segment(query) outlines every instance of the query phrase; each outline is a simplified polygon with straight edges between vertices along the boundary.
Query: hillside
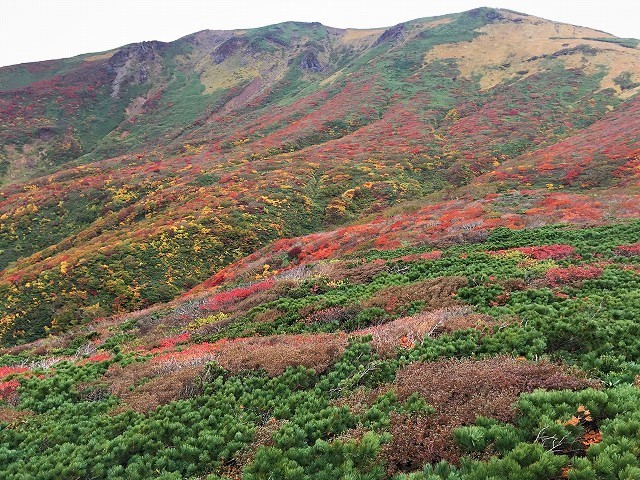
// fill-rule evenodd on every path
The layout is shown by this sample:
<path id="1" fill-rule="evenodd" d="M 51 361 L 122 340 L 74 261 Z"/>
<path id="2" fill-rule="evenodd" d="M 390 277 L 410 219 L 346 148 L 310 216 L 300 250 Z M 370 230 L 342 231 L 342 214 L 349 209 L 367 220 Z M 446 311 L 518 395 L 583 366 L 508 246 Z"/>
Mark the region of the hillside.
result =
<path id="1" fill-rule="evenodd" d="M 1 331 L 7 341 L 34 340 L 54 326 L 54 331 L 104 315 L 141 308 L 172 299 L 225 266 L 276 239 L 322 231 L 379 215 L 385 208 L 408 201 L 425 205 L 462 197 L 474 199 L 526 189 L 580 193 L 634 203 L 637 184 L 639 60 L 638 45 L 597 32 L 505 11 L 481 9 L 455 15 L 413 21 L 385 30 L 337 30 L 322 25 L 288 23 L 247 31 L 225 32 L 203 31 L 169 44 L 146 42 L 102 54 L 0 69 L 0 104 L 5 185 L 0 193 L 0 289 L 3 293 Z M 508 37 L 510 47 L 488 48 Z"/>
<path id="2" fill-rule="evenodd" d="M 72 58 L 0 68 L 0 470 L 3 478 L 122 478 L 479 480 L 484 479 L 640 479 L 638 432 L 640 244 L 640 41 L 505 10 L 483 8 L 457 14 L 413 20 L 388 28 L 360 30 L 291 22 L 248 30 L 199 32 L 169 43 L 145 42 Z"/>

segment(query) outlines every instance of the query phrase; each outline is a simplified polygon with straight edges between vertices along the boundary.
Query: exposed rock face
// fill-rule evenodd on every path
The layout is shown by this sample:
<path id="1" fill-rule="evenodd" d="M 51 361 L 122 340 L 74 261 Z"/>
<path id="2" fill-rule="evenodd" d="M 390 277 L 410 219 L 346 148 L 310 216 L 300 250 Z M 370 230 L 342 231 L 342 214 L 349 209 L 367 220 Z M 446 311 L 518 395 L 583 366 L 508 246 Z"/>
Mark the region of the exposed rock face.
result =
<path id="1" fill-rule="evenodd" d="M 310 52 L 305 53 L 300 63 L 300 68 L 306 71 L 315 72 L 321 72 L 323 69 L 323 67 L 316 55 L 315 52 L 310 51 Z"/>
<path id="2" fill-rule="evenodd" d="M 406 29 L 405 24 L 399 24 L 386 30 L 376 41 L 373 46 L 377 46 L 385 42 L 390 42 L 394 43 L 398 40 L 403 39 Z"/>
<path id="3" fill-rule="evenodd" d="M 147 82 L 150 70 L 156 65 L 160 53 L 165 47 L 164 43 L 156 41 L 151 41 L 130 45 L 120 50 L 111 57 L 107 63 L 107 68 L 110 72 L 115 73 L 115 77 L 112 83 L 112 98 L 118 98 L 122 88 L 128 85 L 139 85 Z"/>
<path id="4" fill-rule="evenodd" d="M 246 40 L 242 38 L 238 37 L 234 37 L 227 40 L 221 44 L 216 48 L 212 54 L 212 57 L 215 63 L 217 64 L 221 63 L 235 53 L 240 49 L 246 45 Z"/>

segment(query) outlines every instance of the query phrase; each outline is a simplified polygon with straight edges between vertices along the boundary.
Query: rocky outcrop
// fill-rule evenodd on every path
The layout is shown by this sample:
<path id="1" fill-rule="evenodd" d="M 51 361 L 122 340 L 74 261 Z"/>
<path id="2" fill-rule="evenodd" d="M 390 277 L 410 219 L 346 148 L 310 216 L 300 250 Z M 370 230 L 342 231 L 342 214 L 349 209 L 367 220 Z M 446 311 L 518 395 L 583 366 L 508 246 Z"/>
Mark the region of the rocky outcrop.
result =
<path id="1" fill-rule="evenodd" d="M 375 47 L 385 42 L 394 43 L 404 37 L 406 30 L 405 24 L 399 24 L 395 26 L 388 29 L 377 39 L 373 45 Z"/>
<path id="2" fill-rule="evenodd" d="M 244 38 L 240 37 L 234 37 L 225 41 L 216 48 L 212 54 L 212 57 L 215 63 L 217 64 L 221 63 L 228 58 L 245 46 L 246 46 L 247 42 Z"/>
<path id="3" fill-rule="evenodd" d="M 323 67 L 318 58 L 315 52 L 311 51 L 305 53 L 302 58 L 300 64 L 300 68 L 306 71 L 311 72 L 317 73 L 322 71 Z"/>
<path id="4" fill-rule="evenodd" d="M 114 74 L 114 78 L 112 82 L 112 98 L 118 98 L 122 89 L 128 85 L 138 85 L 146 83 L 148 80 L 150 71 L 159 65 L 159 61 L 162 50 L 166 47 L 166 43 L 155 41 L 132 44 L 121 49 L 112 56 L 107 63 L 106 67 L 110 73 Z"/>

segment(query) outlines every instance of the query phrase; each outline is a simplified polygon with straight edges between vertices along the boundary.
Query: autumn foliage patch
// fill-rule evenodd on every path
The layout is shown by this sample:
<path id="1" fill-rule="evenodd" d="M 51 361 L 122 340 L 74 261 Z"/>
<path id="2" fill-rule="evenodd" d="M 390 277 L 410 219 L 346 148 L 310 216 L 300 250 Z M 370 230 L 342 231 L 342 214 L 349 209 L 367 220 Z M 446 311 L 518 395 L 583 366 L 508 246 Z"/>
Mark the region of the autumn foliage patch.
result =
<path id="1" fill-rule="evenodd" d="M 603 273 L 603 269 L 594 265 L 578 266 L 573 265 L 568 267 L 557 267 L 549 269 L 545 274 L 545 279 L 549 285 L 553 287 L 596 278 L 600 277 Z"/>

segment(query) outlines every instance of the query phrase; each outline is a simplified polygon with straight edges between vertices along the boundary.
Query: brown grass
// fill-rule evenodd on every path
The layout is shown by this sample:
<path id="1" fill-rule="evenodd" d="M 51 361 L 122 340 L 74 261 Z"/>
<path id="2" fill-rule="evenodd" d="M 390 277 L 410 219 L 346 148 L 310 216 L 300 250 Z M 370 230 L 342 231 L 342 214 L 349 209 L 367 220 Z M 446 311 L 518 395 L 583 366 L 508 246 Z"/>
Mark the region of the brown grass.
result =
<path id="1" fill-rule="evenodd" d="M 617 94 L 626 97 L 633 95 L 638 89 L 622 92 L 613 79 L 624 71 L 633 72 L 635 81 L 639 79 L 640 52 L 636 49 L 631 49 L 612 43 L 605 43 L 584 39 L 608 37 L 609 35 L 592 29 L 551 22 L 507 12 L 501 12 L 508 18 L 519 22 L 500 22 L 482 27 L 478 31 L 483 33 L 462 46 L 456 43 L 435 46 L 425 54 L 425 64 L 438 59 L 454 58 L 463 76 L 470 79 L 478 75 L 481 88 L 487 89 L 516 76 L 518 71 L 526 71 L 527 76 L 543 71 L 546 65 L 545 56 L 565 49 L 575 48 L 581 45 L 588 45 L 598 51 L 593 55 L 576 54 L 559 56 L 557 60 L 564 63 L 567 68 L 574 68 L 582 70 L 587 74 L 595 74 L 602 66 L 606 66 L 606 74 L 600 85 L 602 89 L 613 88 Z"/>
<path id="2" fill-rule="evenodd" d="M 253 320 L 256 323 L 271 323 L 277 319 L 285 313 L 275 308 L 273 309 L 269 309 L 259 313 L 254 316 Z"/>
<path id="3" fill-rule="evenodd" d="M 139 412 L 147 412 L 174 400 L 188 398 L 201 392 L 201 376 L 207 362 L 215 361 L 228 371 L 235 373 L 245 370 L 263 370 L 272 377 L 283 373 L 288 366 L 304 366 L 320 372 L 324 371 L 342 355 L 348 342 L 347 334 L 323 334 L 321 335 L 279 335 L 267 337 L 243 338 L 224 342 L 214 349 L 200 353 L 182 356 L 178 353 L 156 361 L 130 364 L 124 367 L 114 364 L 107 371 L 99 383 L 82 385 L 82 390 L 91 395 L 105 391 L 120 398 L 123 404 L 117 411 L 129 408 Z"/>
<path id="4" fill-rule="evenodd" d="M 273 434 L 281 428 L 288 420 L 277 419 L 272 417 L 257 427 L 252 442 L 237 453 L 234 457 L 235 463 L 234 468 L 230 467 L 226 467 L 227 472 L 231 473 L 236 472 L 240 475 L 236 478 L 241 478 L 241 472 L 244 467 L 252 462 L 256 452 L 262 446 L 274 446 Z M 225 467 L 217 473 L 224 473 Z"/>
<path id="5" fill-rule="evenodd" d="M 6 423 L 10 425 L 14 425 L 18 423 L 28 416 L 33 414 L 32 412 L 23 410 L 18 410 L 14 408 L 7 406 L 0 406 L 0 423 Z"/>
<path id="6" fill-rule="evenodd" d="M 332 306 L 312 313 L 305 318 L 305 323 L 310 324 L 325 324 L 335 322 L 339 325 L 341 325 L 349 320 L 358 314 L 359 310 L 358 306 L 349 306 L 345 307 L 339 306 Z"/>

